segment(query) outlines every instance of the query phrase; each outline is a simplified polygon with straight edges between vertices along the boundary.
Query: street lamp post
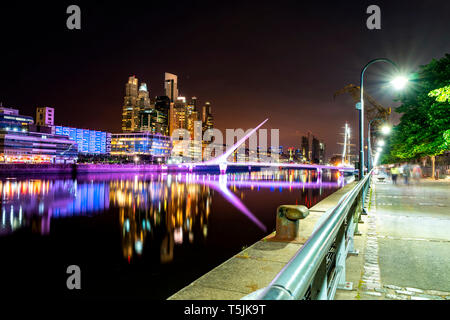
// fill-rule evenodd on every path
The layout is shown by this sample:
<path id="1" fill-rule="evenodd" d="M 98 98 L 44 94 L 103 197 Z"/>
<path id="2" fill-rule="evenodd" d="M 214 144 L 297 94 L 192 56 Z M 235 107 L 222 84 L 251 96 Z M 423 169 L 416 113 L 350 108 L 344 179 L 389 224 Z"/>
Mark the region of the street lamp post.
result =
<path id="1" fill-rule="evenodd" d="M 364 66 L 361 72 L 360 77 L 360 93 L 359 116 L 359 129 L 360 133 L 359 142 L 359 179 L 361 180 L 364 176 L 364 167 L 365 169 L 364 162 L 364 86 L 363 88 L 364 82 L 364 73 L 369 66 L 374 63 L 379 62 L 386 62 L 391 64 L 398 70 L 397 66 L 392 60 L 385 58 L 378 58 L 370 61 Z"/>

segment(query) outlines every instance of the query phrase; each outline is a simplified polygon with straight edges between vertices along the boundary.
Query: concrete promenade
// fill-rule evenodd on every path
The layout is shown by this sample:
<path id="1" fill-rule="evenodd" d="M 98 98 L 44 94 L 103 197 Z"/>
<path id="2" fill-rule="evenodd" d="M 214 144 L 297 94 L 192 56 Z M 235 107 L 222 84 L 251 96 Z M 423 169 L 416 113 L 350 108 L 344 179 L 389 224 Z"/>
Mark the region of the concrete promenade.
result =
<path id="1" fill-rule="evenodd" d="M 305 219 L 300 221 L 300 233 L 303 239 L 298 242 L 277 242 L 269 240 L 274 236 L 274 233 L 264 238 L 253 245 L 234 256 L 170 297 L 169 300 L 235 300 L 240 299 L 255 291 L 266 287 L 289 261 L 301 247 L 312 233 L 315 225 L 327 210 L 335 206 L 341 197 L 352 188 L 357 183 L 355 181 L 340 189 L 317 204 L 310 208 L 310 215 Z M 273 212 L 274 220 L 277 212 Z"/>
<path id="2" fill-rule="evenodd" d="M 450 298 L 450 181 L 423 180 L 419 182 L 413 182 L 406 186 L 400 178 L 396 186 L 389 179 L 381 183 L 376 175 L 372 187 L 371 200 L 367 216 L 362 216 L 363 224 L 359 224 L 360 237 L 355 237 L 355 248 L 360 250 L 360 255 L 348 257 L 346 267 L 347 281 L 353 282 L 355 290 L 351 291 L 337 290 L 336 299 L 442 300 Z"/>

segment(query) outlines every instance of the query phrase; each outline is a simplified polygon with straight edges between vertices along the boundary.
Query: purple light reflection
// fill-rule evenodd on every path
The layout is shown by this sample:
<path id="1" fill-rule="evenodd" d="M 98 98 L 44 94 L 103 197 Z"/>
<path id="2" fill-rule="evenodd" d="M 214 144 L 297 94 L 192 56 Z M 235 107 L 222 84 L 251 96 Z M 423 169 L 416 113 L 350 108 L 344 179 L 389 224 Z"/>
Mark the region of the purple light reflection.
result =
<path id="1" fill-rule="evenodd" d="M 236 208 L 260 228 L 261 230 L 266 231 L 267 227 L 243 204 L 241 200 L 228 189 L 229 185 L 233 186 L 265 188 L 284 187 L 292 189 L 315 188 L 320 188 L 324 187 L 329 188 L 337 188 L 345 184 L 344 179 L 339 179 L 338 182 L 322 182 L 318 180 L 317 182 L 285 182 L 263 181 L 237 181 L 235 180 L 229 181 L 227 175 L 225 174 L 218 176 L 218 182 L 216 179 L 217 175 L 213 175 L 213 180 L 211 180 L 211 176 L 207 175 L 208 180 L 205 182 L 205 175 L 202 175 L 190 173 L 186 173 L 184 177 L 178 174 L 179 182 L 183 181 L 187 183 L 195 183 L 207 185 L 217 191 Z"/>

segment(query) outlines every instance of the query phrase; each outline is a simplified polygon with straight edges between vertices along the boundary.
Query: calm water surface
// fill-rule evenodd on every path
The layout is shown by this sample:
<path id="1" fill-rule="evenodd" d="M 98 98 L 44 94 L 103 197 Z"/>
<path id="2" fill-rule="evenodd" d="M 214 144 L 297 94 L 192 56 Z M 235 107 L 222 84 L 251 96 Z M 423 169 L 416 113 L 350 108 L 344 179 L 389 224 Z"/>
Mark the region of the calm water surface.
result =
<path id="1" fill-rule="evenodd" d="M 267 171 L 221 175 L 205 174 L 100 174 L 73 177 L 69 176 L 0 177 L 1 205 L 0 238 L 0 271 L 2 275 L 2 290 L 22 297 L 49 294 L 60 297 L 139 297 L 153 299 L 165 299 L 235 254 L 275 230 L 275 211 L 280 204 L 303 204 L 310 207 L 345 184 L 345 179 L 334 172 L 325 172 L 320 180 L 315 171 L 299 170 Z M 82 290 L 66 290 L 66 268 L 70 265 L 77 265 L 81 268 Z"/>

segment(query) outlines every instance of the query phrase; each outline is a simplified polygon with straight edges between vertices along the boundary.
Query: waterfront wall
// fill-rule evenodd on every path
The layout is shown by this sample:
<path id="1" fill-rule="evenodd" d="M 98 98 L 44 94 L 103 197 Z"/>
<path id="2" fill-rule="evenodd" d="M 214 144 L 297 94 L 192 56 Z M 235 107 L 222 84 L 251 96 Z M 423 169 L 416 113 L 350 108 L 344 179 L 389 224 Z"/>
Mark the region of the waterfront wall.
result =
<path id="1" fill-rule="evenodd" d="M 0 164 L 0 175 L 8 175 L 15 174 L 13 175 L 28 174 L 61 174 L 96 173 L 132 172 L 156 172 L 167 171 L 171 168 L 164 167 L 159 165 L 146 165 L 124 164 Z"/>
<path id="2" fill-rule="evenodd" d="M 191 169 L 187 166 L 169 165 L 145 164 L 135 165 L 137 164 L 0 164 L 0 175 L 15 175 L 38 174 L 73 174 L 96 173 L 119 173 L 123 172 L 134 173 L 163 172 L 186 172 L 190 171 L 195 172 L 209 172 L 220 173 L 219 166 L 198 166 Z M 235 172 L 248 171 L 248 166 L 230 166 L 227 171 L 230 172 Z M 252 167 L 252 171 L 256 171 L 260 170 L 260 167 Z"/>

